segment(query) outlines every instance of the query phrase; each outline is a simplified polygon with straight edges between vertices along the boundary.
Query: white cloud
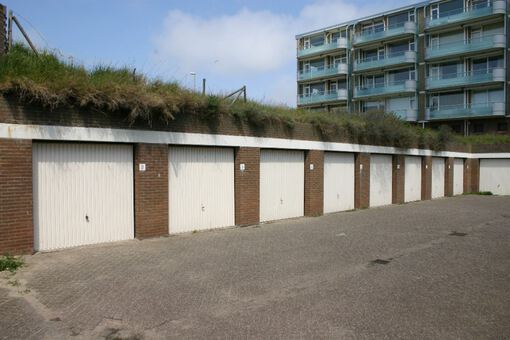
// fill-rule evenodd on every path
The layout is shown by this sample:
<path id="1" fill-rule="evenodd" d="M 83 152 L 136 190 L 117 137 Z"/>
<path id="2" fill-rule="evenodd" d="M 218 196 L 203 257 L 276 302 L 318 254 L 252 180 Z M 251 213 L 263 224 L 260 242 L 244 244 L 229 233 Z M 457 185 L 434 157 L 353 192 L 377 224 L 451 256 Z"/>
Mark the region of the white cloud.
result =
<path id="1" fill-rule="evenodd" d="M 295 34 L 347 21 L 383 10 L 409 3 L 409 0 L 394 0 L 371 4 L 367 8 L 345 0 L 318 0 L 302 8 L 298 16 L 290 16 L 273 13 L 269 11 L 252 11 L 245 8 L 234 14 L 213 18 L 204 18 L 175 10 L 169 11 L 161 31 L 154 39 L 155 50 L 154 55 L 155 62 L 163 68 L 173 71 L 177 79 L 193 71 L 202 76 L 208 75 L 221 84 L 223 90 L 237 88 L 240 84 L 253 83 L 250 92 L 256 99 L 295 105 Z M 261 79 L 268 80 L 266 84 L 261 84 Z"/>

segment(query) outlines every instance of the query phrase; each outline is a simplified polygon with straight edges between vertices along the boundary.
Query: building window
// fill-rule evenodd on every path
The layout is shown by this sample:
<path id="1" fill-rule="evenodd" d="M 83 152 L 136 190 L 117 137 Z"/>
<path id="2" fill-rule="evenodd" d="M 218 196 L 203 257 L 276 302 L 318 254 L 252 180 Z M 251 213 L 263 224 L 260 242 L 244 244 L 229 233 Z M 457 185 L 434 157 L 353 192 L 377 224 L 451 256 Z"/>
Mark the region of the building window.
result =
<path id="1" fill-rule="evenodd" d="M 483 133 L 484 131 L 484 124 L 482 123 L 474 123 L 473 126 L 473 133 Z"/>
<path id="2" fill-rule="evenodd" d="M 497 131 L 500 132 L 507 132 L 508 130 L 508 123 L 504 122 L 502 122 L 497 124 Z"/>

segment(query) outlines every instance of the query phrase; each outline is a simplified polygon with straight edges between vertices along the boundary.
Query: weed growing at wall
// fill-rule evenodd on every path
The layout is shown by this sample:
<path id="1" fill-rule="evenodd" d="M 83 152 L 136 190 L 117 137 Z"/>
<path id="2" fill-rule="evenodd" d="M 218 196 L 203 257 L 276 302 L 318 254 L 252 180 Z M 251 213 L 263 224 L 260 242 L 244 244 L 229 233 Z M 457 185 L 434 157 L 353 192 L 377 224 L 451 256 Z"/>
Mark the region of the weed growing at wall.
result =
<path id="1" fill-rule="evenodd" d="M 0 256 L 0 272 L 5 271 L 15 272 L 16 270 L 24 265 L 24 260 L 20 257 L 16 257 L 8 255 L 4 255 L 6 256 Z"/>

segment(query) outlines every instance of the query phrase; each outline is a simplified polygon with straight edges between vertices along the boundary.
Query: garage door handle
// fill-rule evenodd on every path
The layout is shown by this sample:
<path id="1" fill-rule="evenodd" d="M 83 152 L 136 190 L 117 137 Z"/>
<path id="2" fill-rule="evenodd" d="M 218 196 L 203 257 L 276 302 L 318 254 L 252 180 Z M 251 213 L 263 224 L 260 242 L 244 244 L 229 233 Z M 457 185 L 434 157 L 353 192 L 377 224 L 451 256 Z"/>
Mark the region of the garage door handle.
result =
<path id="1" fill-rule="evenodd" d="M 89 216 L 87 215 L 85 215 L 86 222 L 89 222 Z"/>
<path id="2" fill-rule="evenodd" d="M 201 208 L 202 211 L 205 211 L 205 206 L 202 205 Z"/>

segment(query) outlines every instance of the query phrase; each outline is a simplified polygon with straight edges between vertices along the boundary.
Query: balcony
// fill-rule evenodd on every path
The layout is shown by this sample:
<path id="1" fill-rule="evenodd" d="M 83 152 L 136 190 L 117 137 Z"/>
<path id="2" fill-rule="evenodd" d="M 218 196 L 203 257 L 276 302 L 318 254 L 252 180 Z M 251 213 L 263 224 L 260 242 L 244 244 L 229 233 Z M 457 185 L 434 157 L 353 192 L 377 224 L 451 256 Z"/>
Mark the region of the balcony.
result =
<path id="1" fill-rule="evenodd" d="M 354 37 L 353 44 L 358 45 L 366 44 L 383 40 L 387 40 L 391 38 L 394 38 L 407 35 L 412 35 L 416 34 L 417 28 L 416 23 L 411 21 L 385 27 L 387 28 L 383 30 L 379 30 L 375 29 L 364 31 L 359 33 Z"/>
<path id="2" fill-rule="evenodd" d="M 387 110 L 403 120 L 411 122 L 412 121 L 417 121 L 418 119 L 418 112 L 416 109 L 412 109 L 408 108 L 410 109 L 392 110 Z"/>
<path id="3" fill-rule="evenodd" d="M 336 42 L 322 44 L 322 45 L 311 46 L 308 48 L 298 49 L 297 54 L 298 57 L 306 57 L 314 55 L 321 54 L 333 51 L 339 49 L 345 49 L 350 47 L 347 38 L 339 38 Z"/>
<path id="4" fill-rule="evenodd" d="M 469 21 L 478 19 L 493 15 L 506 13 L 506 7 L 505 0 L 492 0 L 487 7 L 487 3 L 483 3 L 467 8 L 460 8 L 448 12 L 440 13 L 440 17 L 434 18 L 427 18 L 425 22 L 425 28 L 430 29 L 442 26 L 463 23 Z"/>
<path id="5" fill-rule="evenodd" d="M 490 103 L 480 103 L 464 105 L 459 105 L 441 106 L 437 108 L 426 108 L 426 120 L 458 119 L 460 119 L 493 116 L 505 116 L 505 102 L 492 102 Z"/>
<path id="6" fill-rule="evenodd" d="M 435 89 L 440 89 L 454 87 L 461 87 L 482 85 L 497 82 L 504 82 L 506 77 L 504 68 L 494 68 L 490 70 L 481 72 L 469 72 L 449 74 L 444 74 L 438 77 L 428 77 L 426 81 L 426 90 Z"/>
<path id="7" fill-rule="evenodd" d="M 403 94 L 416 93 L 416 80 L 407 80 L 403 81 L 394 82 L 379 86 L 371 87 L 359 87 L 355 88 L 354 93 L 354 98 L 358 99 L 372 97 L 377 97 L 394 96 L 399 94 Z"/>
<path id="8" fill-rule="evenodd" d="M 320 78 L 324 78 L 339 75 L 348 74 L 348 67 L 346 63 L 341 63 L 336 66 L 324 67 L 325 66 L 319 67 L 312 67 L 307 71 L 300 71 L 298 74 L 298 81 L 302 81 Z"/>
<path id="9" fill-rule="evenodd" d="M 506 36 L 503 34 L 495 34 L 473 39 L 463 40 L 455 42 L 442 44 L 431 47 L 427 47 L 425 57 L 427 60 L 445 57 L 452 57 L 458 55 L 465 55 L 493 49 L 504 49 L 506 46 Z"/>
<path id="10" fill-rule="evenodd" d="M 299 95 L 298 100 L 298 105 L 307 105 L 323 103 L 330 102 L 346 100 L 348 99 L 347 89 L 339 89 L 332 91 L 323 91 L 306 95 Z"/>
<path id="11" fill-rule="evenodd" d="M 354 72 L 366 71 L 367 70 L 382 68 L 405 64 L 412 64 L 416 63 L 416 51 L 406 51 L 404 52 L 399 52 L 386 55 L 384 58 L 380 59 L 376 57 L 367 58 L 359 61 L 354 65 Z"/>

